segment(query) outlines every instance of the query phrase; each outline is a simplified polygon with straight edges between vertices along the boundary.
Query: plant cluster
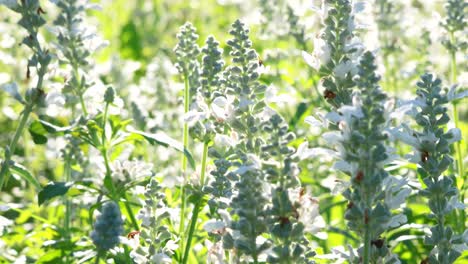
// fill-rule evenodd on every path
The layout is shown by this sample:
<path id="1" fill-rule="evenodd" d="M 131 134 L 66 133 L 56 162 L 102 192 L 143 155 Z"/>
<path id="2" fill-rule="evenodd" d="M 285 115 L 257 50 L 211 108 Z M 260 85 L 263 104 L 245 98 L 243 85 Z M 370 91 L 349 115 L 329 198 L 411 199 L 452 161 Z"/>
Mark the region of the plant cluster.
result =
<path id="1" fill-rule="evenodd" d="M 18 67 L 0 74 L 0 87 L 11 97 L 0 97 L 0 144 L 5 144 L 0 153 L 0 248 L 0 262 L 17 263 L 212 263 L 353 263 L 357 264 L 404 263 L 459 264 L 468 259 L 468 235 L 466 215 L 466 147 L 464 143 L 466 105 L 461 103 L 468 95 L 464 84 L 465 68 L 459 57 L 466 49 L 466 2 L 459 0 L 446 0 L 444 17 L 436 23 L 445 36 L 439 39 L 449 65 L 431 65 L 435 28 L 420 32 L 419 27 L 405 29 L 410 9 L 421 21 L 422 12 L 437 6 L 424 2 L 326 0 L 320 1 L 240 1 L 218 0 L 216 6 L 184 1 L 102 1 L 106 13 L 88 0 L 7 0 L 0 0 L 0 12 L 6 19 L 0 22 L 0 68 L 17 61 Z M 440 79 L 429 73 L 422 74 L 413 100 L 404 99 L 411 81 L 425 68 L 448 75 L 449 88 L 444 88 Z M 3 26 L 17 20 L 18 31 Z M 411 49 L 420 42 L 426 43 L 419 53 Z M 242 19 L 232 18 L 242 10 L 246 12 Z M 225 16 L 220 21 L 212 19 L 222 11 Z M 144 27 L 151 20 L 155 30 Z M 103 27 L 93 27 L 97 18 Z M 412 62 L 414 69 L 402 69 Z M 104 42 L 100 33 L 111 39 Z M 213 25 L 224 29 L 219 33 Z"/>

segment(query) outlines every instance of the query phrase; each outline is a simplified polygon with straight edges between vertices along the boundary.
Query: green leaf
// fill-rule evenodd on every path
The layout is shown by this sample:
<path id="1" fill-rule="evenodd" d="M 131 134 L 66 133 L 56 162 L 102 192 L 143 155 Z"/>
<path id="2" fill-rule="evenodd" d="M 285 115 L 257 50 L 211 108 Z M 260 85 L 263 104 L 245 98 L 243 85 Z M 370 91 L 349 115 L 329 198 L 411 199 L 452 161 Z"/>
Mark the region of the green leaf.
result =
<path id="1" fill-rule="evenodd" d="M 165 133 L 163 132 L 158 132 L 154 134 L 147 133 L 142 131 L 132 130 L 131 135 L 144 138 L 146 140 L 151 144 L 154 145 L 160 145 L 165 147 L 169 147 L 173 148 L 178 151 L 184 153 L 184 154 L 189 162 L 190 166 L 194 169 L 196 168 L 195 162 L 191 153 L 185 148 L 184 147 L 182 143 L 172 138 Z"/>
<path id="2" fill-rule="evenodd" d="M 42 125 L 39 121 L 35 120 L 30 125 L 28 130 L 30 133 L 32 137 L 35 144 L 39 144 L 38 145 L 47 143 L 48 140 L 46 135 L 47 133 L 47 131 Z"/>
<path id="3" fill-rule="evenodd" d="M 72 128 L 71 126 L 61 127 L 48 122 L 44 120 L 40 119 L 38 121 L 48 133 L 55 134 L 59 134 L 66 133 L 70 132 Z"/>
<path id="4" fill-rule="evenodd" d="M 301 102 L 297 107 L 296 112 L 294 116 L 289 123 L 289 126 L 292 128 L 294 128 L 301 119 L 302 117 L 306 112 L 308 108 L 308 104 L 304 102 Z"/>
<path id="5" fill-rule="evenodd" d="M 10 166 L 10 171 L 11 173 L 19 176 L 24 179 L 35 187 L 39 190 L 41 189 L 41 186 L 39 182 L 25 167 L 20 164 L 16 163 L 14 163 L 14 164 Z"/>
<path id="6" fill-rule="evenodd" d="M 60 196 L 61 196 L 67 193 L 69 189 L 73 184 L 72 182 L 50 182 L 39 192 L 38 197 L 38 201 L 39 205 L 40 205 L 49 200 L 55 197 Z"/>

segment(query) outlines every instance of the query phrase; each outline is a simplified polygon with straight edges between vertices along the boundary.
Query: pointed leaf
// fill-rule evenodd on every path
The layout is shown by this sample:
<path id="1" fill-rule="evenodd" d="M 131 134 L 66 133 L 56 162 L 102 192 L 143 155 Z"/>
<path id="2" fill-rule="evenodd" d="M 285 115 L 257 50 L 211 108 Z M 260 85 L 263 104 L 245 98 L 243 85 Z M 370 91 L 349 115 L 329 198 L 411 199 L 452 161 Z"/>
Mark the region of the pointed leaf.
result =
<path id="1" fill-rule="evenodd" d="M 192 155 L 186 148 L 185 149 L 182 143 L 172 138 L 165 133 L 163 132 L 158 132 L 154 134 L 147 133 L 141 131 L 134 130 L 130 131 L 132 135 L 141 136 L 151 144 L 154 145 L 160 145 L 165 147 L 169 147 L 173 148 L 178 151 L 184 153 L 192 168 L 195 169 L 196 165 Z"/>
<path id="2" fill-rule="evenodd" d="M 20 164 L 16 163 L 14 163 L 14 164 L 10 166 L 10 171 L 11 173 L 19 176 L 24 179 L 38 189 L 38 190 L 41 189 L 41 186 L 39 182 L 25 167 Z"/>
<path id="3" fill-rule="evenodd" d="M 61 196 L 67 193 L 69 189 L 73 184 L 72 182 L 50 182 L 39 192 L 38 197 L 38 204 L 40 205 L 49 200 L 55 197 L 60 196 Z"/>

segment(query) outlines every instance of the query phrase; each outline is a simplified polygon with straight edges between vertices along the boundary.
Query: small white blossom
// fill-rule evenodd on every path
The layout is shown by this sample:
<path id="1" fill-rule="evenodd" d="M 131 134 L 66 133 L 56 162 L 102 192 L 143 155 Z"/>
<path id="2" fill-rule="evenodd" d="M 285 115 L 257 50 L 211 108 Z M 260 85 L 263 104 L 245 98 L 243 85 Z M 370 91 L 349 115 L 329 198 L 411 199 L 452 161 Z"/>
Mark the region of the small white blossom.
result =
<path id="1" fill-rule="evenodd" d="M 204 230 L 209 233 L 219 233 L 223 231 L 226 227 L 226 225 L 223 221 L 211 219 L 206 222 L 203 227 Z"/>
<path id="2" fill-rule="evenodd" d="M 211 109 L 213 114 L 215 118 L 219 120 L 224 121 L 230 118 L 233 114 L 234 108 L 232 104 L 226 97 L 220 96 L 214 99 L 211 105 Z"/>
<path id="3" fill-rule="evenodd" d="M 156 264 L 170 264 L 172 263 L 172 259 L 170 257 L 163 253 L 158 253 L 154 255 L 153 255 L 151 259 L 151 263 Z"/>
<path id="4" fill-rule="evenodd" d="M 315 37 L 314 42 L 314 50 L 312 54 L 307 53 L 306 51 L 302 51 L 302 55 L 306 63 L 310 66 L 316 70 L 320 70 L 318 69 L 323 65 L 327 64 L 330 60 L 331 56 L 331 51 L 330 47 L 326 41 L 319 37 Z"/>

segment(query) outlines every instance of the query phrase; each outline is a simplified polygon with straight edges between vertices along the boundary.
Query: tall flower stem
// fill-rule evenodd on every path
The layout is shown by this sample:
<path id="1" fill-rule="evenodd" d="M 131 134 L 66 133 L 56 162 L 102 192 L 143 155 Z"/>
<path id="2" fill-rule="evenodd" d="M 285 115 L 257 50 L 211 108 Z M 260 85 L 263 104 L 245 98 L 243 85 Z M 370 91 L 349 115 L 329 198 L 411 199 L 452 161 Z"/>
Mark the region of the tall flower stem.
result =
<path id="1" fill-rule="evenodd" d="M 185 219 L 186 196 L 185 189 L 185 185 L 187 181 L 187 160 L 186 156 L 182 153 L 182 171 L 183 181 L 181 187 L 181 204 L 180 221 L 179 232 L 181 240 L 181 244 L 180 246 L 182 250 L 183 248 L 184 235 Z M 189 110 L 189 102 L 190 102 L 189 98 L 190 94 L 188 78 L 188 73 L 184 73 L 184 111 L 186 114 Z M 188 123 L 184 123 L 183 136 L 183 144 L 185 149 L 189 148 L 188 147 L 188 143 L 189 135 Z"/>
<path id="2" fill-rule="evenodd" d="M 201 209 L 202 203 L 202 199 L 198 199 L 200 200 L 196 203 L 194 210 L 192 214 L 190 226 L 186 244 L 182 261 L 183 264 L 187 264 L 188 258 L 190 251 L 191 244 L 196 228 L 197 223 L 198 215 Z M 202 158 L 202 162 L 200 174 L 200 190 L 202 190 L 204 185 L 207 158 L 209 141 L 205 141 L 204 144 Z"/>
<path id="3" fill-rule="evenodd" d="M 66 240 L 71 238 L 70 234 L 71 222 L 71 214 L 72 210 L 71 206 L 71 202 L 68 196 L 64 196 L 65 204 L 65 215 L 64 224 L 65 236 Z M 70 157 L 68 153 L 66 156 L 64 169 L 65 181 L 65 182 L 69 182 L 71 177 L 71 172 Z M 65 259 L 66 263 L 69 263 L 69 254 L 65 254 Z M 62 250 L 62 254 L 64 253 Z"/>
<path id="4" fill-rule="evenodd" d="M 25 127 L 28 121 L 30 113 L 32 112 L 32 105 L 28 104 L 24 109 L 22 115 L 18 128 L 16 129 L 14 137 L 9 146 L 9 153 L 7 153 L 0 172 L 0 190 L 2 189 L 3 185 L 6 181 L 9 176 L 9 168 L 11 160 L 11 155 L 13 155 L 17 145 L 19 139 L 22 134 Z"/>
<path id="5" fill-rule="evenodd" d="M 464 168 L 462 151 L 461 146 L 461 141 L 455 142 L 456 161 L 457 165 L 458 175 L 462 180 L 462 184 L 460 192 L 460 196 L 461 202 L 464 202 L 465 196 L 465 192 L 466 180 L 467 180 L 464 174 Z M 450 50 L 451 66 L 450 76 L 452 85 L 457 84 L 457 70 L 456 53 L 454 49 Z M 457 108 L 457 103 L 454 101 L 452 101 L 453 111 L 453 118 L 455 127 L 460 128 L 458 111 Z M 461 217 L 461 221 L 458 222 L 462 225 L 464 231 L 466 215 L 462 211 Z M 455 43 L 455 37 L 453 32 L 449 32 L 450 43 Z"/>
<path id="6" fill-rule="evenodd" d="M 21 119 L 19 124 L 16 130 L 13 138 L 9 146 L 9 150 L 6 156 L 0 171 L 0 190 L 2 189 L 4 182 L 6 182 L 9 176 L 9 168 L 11 160 L 11 157 L 14 153 L 16 149 L 17 144 L 21 135 L 22 135 L 25 128 L 29 119 L 29 117 L 33 110 L 35 104 L 34 99 L 30 99 L 33 101 L 28 101 L 23 111 Z M 47 69 L 43 68 L 48 66 L 46 65 L 41 67 L 38 71 L 38 79 L 35 90 L 38 91 L 42 91 L 43 79 Z"/>

